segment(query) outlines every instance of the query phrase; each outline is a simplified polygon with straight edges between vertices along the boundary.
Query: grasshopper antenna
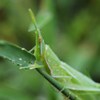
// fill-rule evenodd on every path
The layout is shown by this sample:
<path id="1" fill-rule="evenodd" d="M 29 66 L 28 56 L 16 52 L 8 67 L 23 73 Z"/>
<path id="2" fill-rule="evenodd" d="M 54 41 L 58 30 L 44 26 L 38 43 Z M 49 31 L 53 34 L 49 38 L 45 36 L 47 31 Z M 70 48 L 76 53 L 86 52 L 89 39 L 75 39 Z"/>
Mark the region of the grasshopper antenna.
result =
<path id="1" fill-rule="evenodd" d="M 36 43 L 35 50 L 34 54 L 38 62 L 39 60 L 40 62 L 41 57 L 43 54 L 45 46 L 44 47 L 45 44 L 43 39 L 41 35 L 41 33 L 36 23 L 36 21 L 34 15 L 34 14 L 30 8 L 29 11 L 32 21 L 33 24 L 35 29 L 36 39 Z"/>

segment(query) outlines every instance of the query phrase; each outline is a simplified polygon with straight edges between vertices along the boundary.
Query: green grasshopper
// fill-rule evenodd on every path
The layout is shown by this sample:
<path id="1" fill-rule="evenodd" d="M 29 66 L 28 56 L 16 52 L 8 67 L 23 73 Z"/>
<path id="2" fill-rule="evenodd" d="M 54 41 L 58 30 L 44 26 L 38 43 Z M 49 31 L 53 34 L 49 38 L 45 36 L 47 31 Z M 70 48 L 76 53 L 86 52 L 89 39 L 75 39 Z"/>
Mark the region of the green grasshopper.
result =
<path id="1" fill-rule="evenodd" d="M 96 83 L 86 76 L 72 68 L 67 64 L 61 61 L 52 50 L 47 44 L 46 45 L 43 39 L 39 29 L 37 25 L 33 14 L 31 10 L 29 10 L 29 11 L 31 15 L 32 19 L 35 29 L 34 32 L 35 30 L 36 38 L 36 45 L 34 49 L 34 54 L 36 58 L 36 62 L 38 66 L 43 67 L 44 67 L 45 71 L 53 78 L 59 82 L 63 87 L 63 89 L 68 89 L 74 93 L 81 93 L 86 92 L 84 93 L 89 92 L 94 92 L 92 93 L 96 92 L 100 93 L 100 85 L 97 83 Z M 32 69 L 36 68 L 36 66 L 32 66 L 32 67 L 29 68 Z M 39 66 L 38 62 L 42 62 L 41 63 Z M 33 50 L 32 48 L 31 53 Z"/>

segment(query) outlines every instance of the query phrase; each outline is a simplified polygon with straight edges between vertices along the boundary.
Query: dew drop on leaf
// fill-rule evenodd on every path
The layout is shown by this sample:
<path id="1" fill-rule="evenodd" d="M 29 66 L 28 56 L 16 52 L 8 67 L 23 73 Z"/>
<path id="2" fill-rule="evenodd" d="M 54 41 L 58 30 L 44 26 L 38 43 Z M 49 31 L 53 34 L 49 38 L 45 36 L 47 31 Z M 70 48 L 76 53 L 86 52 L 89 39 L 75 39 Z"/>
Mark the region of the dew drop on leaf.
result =
<path id="1" fill-rule="evenodd" d="M 21 50 L 25 50 L 25 48 L 21 48 Z"/>
<path id="2" fill-rule="evenodd" d="M 19 58 L 20 62 L 22 59 L 23 58 Z"/>

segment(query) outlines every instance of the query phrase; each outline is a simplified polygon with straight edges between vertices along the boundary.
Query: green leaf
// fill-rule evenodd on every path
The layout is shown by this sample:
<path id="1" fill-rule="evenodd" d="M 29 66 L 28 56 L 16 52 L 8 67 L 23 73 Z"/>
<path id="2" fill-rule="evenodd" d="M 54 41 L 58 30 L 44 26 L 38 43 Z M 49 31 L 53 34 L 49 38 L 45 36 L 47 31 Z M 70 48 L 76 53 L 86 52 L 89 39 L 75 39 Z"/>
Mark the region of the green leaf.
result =
<path id="1" fill-rule="evenodd" d="M 26 49 L 18 47 L 18 46 L 12 44 L 5 41 L 0 41 L 0 56 L 4 58 L 8 59 L 14 63 L 20 66 L 25 67 L 29 67 L 29 66 L 34 64 L 35 59 L 34 55 L 33 55 L 26 50 Z"/>
<path id="2" fill-rule="evenodd" d="M 36 63 L 35 57 L 26 50 L 17 46 L 12 44 L 5 41 L 0 41 L 0 56 L 5 58 L 20 66 L 25 66 L 25 68 L 30 68 L 31 69 L 44 67 L 42 65 L 37 62 Z M 40 69 L 35 69 L 45 78 L 53 85 L 59 90 L 61 90 L 63 87 L 54 79 L 44 71 Z M 75 99 L 76 97 L 74 95 L 70 94 L 68 90 L 66 89 L 67 90 L 63 90 L 62 93 L 68 97 L 68 95 L 70 99 L 71 97 L 71 100 L 77 100 Z"/>

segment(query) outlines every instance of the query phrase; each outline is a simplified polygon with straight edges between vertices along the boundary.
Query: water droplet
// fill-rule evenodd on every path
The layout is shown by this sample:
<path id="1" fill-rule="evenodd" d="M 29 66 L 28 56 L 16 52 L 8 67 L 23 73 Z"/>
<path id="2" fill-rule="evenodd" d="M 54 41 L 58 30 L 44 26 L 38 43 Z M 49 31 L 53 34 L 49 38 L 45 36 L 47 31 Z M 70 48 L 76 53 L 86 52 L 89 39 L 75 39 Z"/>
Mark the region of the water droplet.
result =
<path id="1" fill-rule="evenodd" d="M 21 67 L 18 69 L 23 69 L 23 67 Z"/>
<path id="2" fill-rule="evenodd" d="M 19 66 L 22 66 L 22 64 L 19 64 Z"/>
<path id="3" fill-rule="evenodd" d="M 19 58 L 20 62 L 22 59 L 23 58 Z"/>
<path id="4" fill-rule="evenodd" d="M 22 50 L 25 50 L 25 48 L 22 48 Z"/>

